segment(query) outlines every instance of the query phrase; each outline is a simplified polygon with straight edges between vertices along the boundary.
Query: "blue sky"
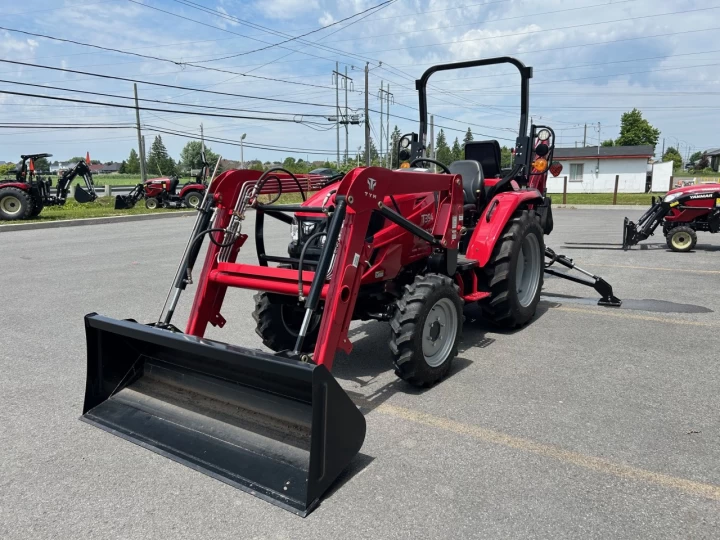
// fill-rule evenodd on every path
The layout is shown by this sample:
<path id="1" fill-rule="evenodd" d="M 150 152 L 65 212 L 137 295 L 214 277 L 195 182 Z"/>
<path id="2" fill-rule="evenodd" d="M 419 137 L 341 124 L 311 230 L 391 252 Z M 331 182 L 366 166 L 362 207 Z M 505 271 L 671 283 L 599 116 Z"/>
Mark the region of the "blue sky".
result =
<path id="1" fill-rule="evenodd" d="M 275 160 L 285 157 L 334 160 L 337 133 L 327 119 L 303 115 L 334 115 L 335 91 L 330 75 L 337 61 L 353 80 L 348 103 L 354 111 L 363 107 L 364 64 L 370 60 L 370 108 L 379 112 L 378 91 L 382 82 L 394 94 L 390 123 L 405 132 L 417 130 L 417 101 L 413 80 L 434 63 L 510 54 L 536 69 L 531 86 L 531 112 L 535 120 L 553 126 L 563 147 L 582 142 L 586 122 L 588 142 L 617 137 L 621 112 L 637 107 L 661 131 L 667 146 L 680 144 L 681 151 L 720 147 L 717 98 L 720 88 L 720 4 L 706 1 L 592 0 L 567 1 L 471 0 L 397 0 L 363 18 L 357 17 L 299 39 L 276 46 L 290 37 L 317 29 L 377 5 L 381 1 L 269 0 L 246 1 L 230 0 L 28 0 L 4 10 L 1 26 L 161 58 L 155 60 L 0 30 L 0 58 L 249 96 L 298 101 L 305 105 L 209 94 L 139 84 L 140 98 L 189 104 L 197 107 L 143 103 L 149 107 L 198 111 L 200 106 L 224 107 L 217 113 L 281 117 L 295 122 L 216 118 L 141 111 L 146 139 L 154 137 L 157 129 L 197 133 L 202 121 L 206 136 L 236 141 L 245 132 L 247 144 L 309 149 L 305 152 L 245 148 L 245 159 Z M 504 145 L 514 140 L 517 123 L 518 78 L 508 67 L 447 73 L 433 77 L 429 106 L 451 142 L 470 125 L 478 138 L 499 138 Z M 30 130 L 26 128 L 0 128 L 0 160 L 16 160 L 21 153 L 48 151 L 60 160 L 90 152 L 93 159 L 122 161 L 138 143 L 131 129 Z M 77 90 L 132 96 L 132 83 L 4 63 L 0 68 L 3 80 L 60 87 L 56 90 L 0 83 L 1 90 L 128 104 L 131 100 L 78 94 Z M 134 111 L 0 94 L 3 121 L 125 125 L 134 122 Z M 188 136 L 161 135 L 176 160 Z M 240 159 L 239 147 L 213 142 L 209 146 L 229 159 Z M 363 145 L 362 126 L 349 127 L 350 155 Z M 380 115 L 372 111 L 370 119 L 376 144 L 380 136 Z"/>

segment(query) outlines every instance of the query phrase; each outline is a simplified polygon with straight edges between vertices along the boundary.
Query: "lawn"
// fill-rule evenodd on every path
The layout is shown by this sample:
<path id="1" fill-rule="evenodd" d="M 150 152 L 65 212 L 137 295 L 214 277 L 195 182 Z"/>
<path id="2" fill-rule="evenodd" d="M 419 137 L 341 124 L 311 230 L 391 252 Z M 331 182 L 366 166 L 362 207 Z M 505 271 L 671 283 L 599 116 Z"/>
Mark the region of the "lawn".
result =
<path id="1" fill-rule="evenodd" d="M 613 193 L 567 193 L 567 205 L 611 205 L 613 201 Z M 652 196 L 659 197 L 664 196 L 664 193 L 651 193 L 647 194 L 633 193 L 617 193 L 617 205 L 631 205 L 650 206 Z M 550 194 L 554 205 L 562 204 L 563 198 L 561 193 Z"/>
<path id="2" fill-rule="evenodd" d="M 44 208 L 38 217 L 30 220 L 2 222 L 0 225 L 24 223 L 74 219 L 129 215 L 166 212 L 174 212 L 178 210 L 174 209 L 164 209 L 148 210 L 141 200 L 133 209 L 119 210 L 114 210 L 114 197 L 102 197 L 93 202 L 84 204 L 80 204 L 74 200 L 68 200 L 64 206 L 54 206 Z"/>

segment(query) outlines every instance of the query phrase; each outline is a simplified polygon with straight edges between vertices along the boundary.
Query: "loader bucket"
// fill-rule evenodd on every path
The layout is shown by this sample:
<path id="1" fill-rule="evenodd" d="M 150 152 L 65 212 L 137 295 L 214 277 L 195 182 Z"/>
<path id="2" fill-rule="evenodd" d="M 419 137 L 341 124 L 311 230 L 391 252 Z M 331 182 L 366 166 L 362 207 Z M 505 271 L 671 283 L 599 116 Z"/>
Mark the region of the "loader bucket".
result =
<path id="1" fill-rule="evenodd" d="M 123 195 L 117 195 L 115 199 L 115 203 L 114 208 L 117 210 L 128 209 L 133 208 L 135 204 L 132 199 L 127 196 Z"/>
<path id="2" fill-rule="evenodd" d="M 86 389 L 82 420 L 302 516 L 306 516 L 317 504 L 320 498 L 361 448 L 365 434 L 365 418 L 325 367 L 140 324 L 129 320 L 115 320 L 95 314 L 85 316 L 88 356 Z"/>

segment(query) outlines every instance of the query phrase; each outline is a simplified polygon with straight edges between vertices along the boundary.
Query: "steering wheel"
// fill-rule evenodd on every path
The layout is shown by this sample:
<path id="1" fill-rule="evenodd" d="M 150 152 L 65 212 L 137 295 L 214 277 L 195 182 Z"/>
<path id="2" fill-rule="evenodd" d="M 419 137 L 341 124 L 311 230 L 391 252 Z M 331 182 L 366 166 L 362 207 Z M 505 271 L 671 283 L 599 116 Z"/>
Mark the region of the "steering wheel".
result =
<path id="1" fill-rule="evenodd" d="M 452 174 L 448 167 L 442 163 L 436 160 L 428 158 L 421 157 L 417 158 L 410 162 L 410 167 L 413 167 L 417 163 L 425 162 L 434 164 L 438 166 L 442 169 L 445 174 Z"/>

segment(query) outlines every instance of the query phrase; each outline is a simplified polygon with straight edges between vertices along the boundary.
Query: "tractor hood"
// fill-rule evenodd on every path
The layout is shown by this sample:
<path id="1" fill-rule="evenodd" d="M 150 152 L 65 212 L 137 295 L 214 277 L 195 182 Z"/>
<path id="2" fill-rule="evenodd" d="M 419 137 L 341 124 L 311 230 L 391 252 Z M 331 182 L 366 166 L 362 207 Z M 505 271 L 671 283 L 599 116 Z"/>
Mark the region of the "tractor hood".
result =
<path id="1" fill-rule="evenodd" d="M 706 184 L 702 184 L 687 186 L 682 187 L 671 190 L 665 195 L 680 194 L 691 194 L 698 193 L 698 194 L 711 192 L 720 191 L 720 183 L 708 183 Z"/>

